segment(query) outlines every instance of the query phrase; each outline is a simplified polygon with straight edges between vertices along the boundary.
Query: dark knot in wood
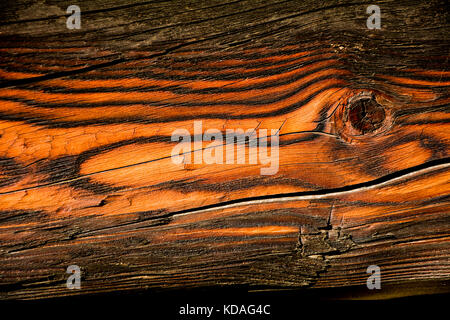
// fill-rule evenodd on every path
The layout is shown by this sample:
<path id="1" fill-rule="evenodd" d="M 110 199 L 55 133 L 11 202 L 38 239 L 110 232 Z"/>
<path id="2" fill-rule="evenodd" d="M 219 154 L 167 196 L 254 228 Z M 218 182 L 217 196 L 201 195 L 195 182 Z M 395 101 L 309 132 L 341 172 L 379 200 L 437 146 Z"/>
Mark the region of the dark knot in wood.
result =
<path id="1" fill-rule="evenodd" d="M 343 140 L 352 143 L 365 142 L 368 138 L 381 135 L 388 131 L 392 124 L 392 112 L 386 99 L 377 95 L 376 93 L 369 91 L 360 91 L 355 93 L 350 97 L 346 98 L 342 101 L 340 101 L 332 120 L 332 132 L 338 135 Z"/>
<path id="2" fill-rule="evenodd" d="M 383 107 L 376 102 L 373 96 L 364 96 L 354 99 L 349 103 L 348 108 L 348 120 L 353 128 L 360 132 L 362 134 L 370 133 L 373 132 L 381 127 L 386 117 L 386 114 Z"/>

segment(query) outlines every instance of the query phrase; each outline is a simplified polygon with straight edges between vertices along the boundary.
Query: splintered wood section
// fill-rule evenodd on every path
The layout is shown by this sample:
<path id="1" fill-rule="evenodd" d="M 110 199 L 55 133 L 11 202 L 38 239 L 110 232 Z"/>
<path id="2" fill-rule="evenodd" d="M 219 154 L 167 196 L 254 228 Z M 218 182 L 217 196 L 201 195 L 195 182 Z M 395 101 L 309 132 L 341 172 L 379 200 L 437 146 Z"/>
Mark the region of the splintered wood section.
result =
<path id="1" fill-rule="evenodd" d="M 99 0 L 82 5 L 82 30 L 67 30 L 64 4 L 48 0 L 45 5 L 24 0 L 5 6 L 1 3 L 0 49 L 0 298 L 29 299 L 146 288 L 181 288 L 220 285 L 244 285 L 253 288 L 315 288 L 365 285 L 368 265 L 381 266 L 383 284 L 409 285 L 408 295 L 424 281 L 450 281 L 450 216 L 449 185 L 450 115 L 449 27 L 443 0 L 406 6 L 390 0 L 383 5 L 382 30 L 366 30 L 366 4 L 346 2 L 319 4 L 309 1 L 178 1 L 147 2 L 117 1 L 114 6 Z M 82 267 L 82 291 L 66 289 L 66 266 L 74 264 Z M 226 141 L 227 130 L 255 132 L 257 145 L 248 140 L 239 148 Z M 171 153 L 181 145 L 171 135 L 182 129 L 193 139 L 176 164 Z M 222 140 L 197 142 L 193 140 L 213 129 Z M 235 153 L 227 164 L 226 153 L 231 149 Z M 214 163 L 207 162 L 208 156 L 216 157 Z"/>

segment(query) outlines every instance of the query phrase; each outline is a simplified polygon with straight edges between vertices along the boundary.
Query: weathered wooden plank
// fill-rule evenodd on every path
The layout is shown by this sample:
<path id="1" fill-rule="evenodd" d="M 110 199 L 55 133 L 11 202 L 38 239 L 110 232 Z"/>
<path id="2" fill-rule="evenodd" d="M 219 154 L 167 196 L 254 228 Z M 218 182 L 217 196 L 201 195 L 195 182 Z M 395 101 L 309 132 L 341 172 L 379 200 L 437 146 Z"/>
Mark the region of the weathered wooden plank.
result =
<path id="1" fill-rule="evenodd" d="M 365 284 L 367 265 L 381 265 L 386 283 L 414 286 L 415 281 L 446 281 L 449 277 L 449 111 L 450 91 L 448 13 L 444 2 L 385 1 L 382 5 L 382 30 L 367 30 L 367 3 L 340 1 L 321 3 L 310 1 L 186 1 L 108 2 L 99 0 L 82 3 L 82 29 L 66 29 L 65 2 L 57 1 L 35 4 L 28 1 L 1 4 L 0 43 L 0 260 L 2 298 L 36 298 L 131 289 L 231 285 L 278 287 L 333 287 Z M 244 154 L 234 154 L 232 164 L 226 164 L 226 130 L 255 130 L 261 143 L 268 133 L 271 148 L 279 139 L 279 151 L 265 164 L 260 160 L 261 145 L 245 144 Z M 193 137 L 215 128 L 224 141 L 192 143 L 181 164 L 175 164 L 171 155 L 178 142 L 170 140 L 173 133 L 183 128 Z M 65 289 L 65 267 L 74 263 L 83 267 L 83 290 L 74 292 Z M 205 154 L 217 155 L 224 163 L 205 163 Z M 273 174 L 261 174 L 273 165 Z M 254 154 L 257 163 L 249 163 Z"/>

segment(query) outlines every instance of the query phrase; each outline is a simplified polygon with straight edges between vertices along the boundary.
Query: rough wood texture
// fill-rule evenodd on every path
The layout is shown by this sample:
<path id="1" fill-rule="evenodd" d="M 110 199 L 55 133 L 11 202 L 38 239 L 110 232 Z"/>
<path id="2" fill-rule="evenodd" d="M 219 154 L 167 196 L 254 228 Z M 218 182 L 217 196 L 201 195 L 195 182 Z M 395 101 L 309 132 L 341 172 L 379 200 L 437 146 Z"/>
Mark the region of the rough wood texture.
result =
<path id="1" fill-rule="evenodd" d="M 81 30 L 66 29 L 66 1 L 23 1 L 1 2 L 0 46 L 0 298 L 28 299 L 145 288 L 180 288 L 219 285 L 244 285 L 254 288 L 315 288 L 365 285 L 368 265 L 380 265 L 383 285 L 408 285 L 408 294 L 419 292 L 420 281 L 448 282 L 450 278 L 450 183 L 449 132 L 450 72 L 448 68 L 449 47 L 449 15 L 445 1 L 386 1 L 378 4 L 382 12 L 382 30 L 368 30 L 366 8 L 371 4 L 353 1 L 134 1 L 91 1 L 81 4 Z M 274 175 L 260 175 L 261 164 L 173 164 L 171 132 L 182 127 L 193 133 L 193 122 L 201 120 L 206 129 L 279 129 L 279 171 Z M 66 289 L 67 265 L 80 265 L 83 274 L 81 291 Z M 205 142 L 201 149 L 184 156 L 192 157 L 210 144 Z"/>

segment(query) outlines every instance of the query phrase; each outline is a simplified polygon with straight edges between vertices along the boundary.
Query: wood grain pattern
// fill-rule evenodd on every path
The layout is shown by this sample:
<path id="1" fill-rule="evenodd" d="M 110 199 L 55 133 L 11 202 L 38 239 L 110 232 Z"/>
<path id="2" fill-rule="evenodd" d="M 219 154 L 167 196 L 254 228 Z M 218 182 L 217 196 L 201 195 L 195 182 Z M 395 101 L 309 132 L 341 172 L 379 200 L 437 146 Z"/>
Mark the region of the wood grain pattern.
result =
<path id="1" fill-rule="evenodd" d="M 449 210 L 450 89 L 448 16 L 443 0 L 429 3 L 389 1 L 383 4 L 383 30 L 366 30 L 366 3 L 344 1 L 322 4 L 311 1 L 150 1 L 146 2 L 118 1 L 113 5 L 100 0 L 82 3 L 82 30 L 65 29 L 65 5 L 56 0 L 37 5 L 24 0 L 0 7 L 3 17 L 0 29 L 0 296 L 5 299 L 28 299 L 145 288 L 179 288 L 218 285 L 247 285 L 251 287 L 314 288 L 365 285 L 367 265 L 376 264 L 383 269 L 383 283 L 412 285 L 424 280 L 450 281 Z M 173 164 L 171 133 L 181 128 L 194 134 L 194 121 L 201 121 L 203 130 L 218 129 L 225 135 L 227 129 L 276 129 L 279 134 L 279 170 L 275 175 L 261 176 L 262 164 L 248 164 L 248 156 L 257 151 L 246 145 L 245 159 L 237 157 L 235 164 Z M 74 292 L 65 289 L 65 267 L 75 263 L 83 269 L 83 290 Z M 192 158 L 211 147 L 205 141 L 200 148 L 184 156 Z"/>

